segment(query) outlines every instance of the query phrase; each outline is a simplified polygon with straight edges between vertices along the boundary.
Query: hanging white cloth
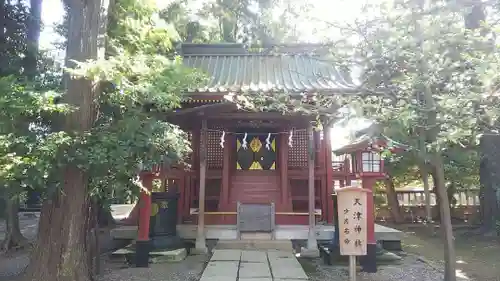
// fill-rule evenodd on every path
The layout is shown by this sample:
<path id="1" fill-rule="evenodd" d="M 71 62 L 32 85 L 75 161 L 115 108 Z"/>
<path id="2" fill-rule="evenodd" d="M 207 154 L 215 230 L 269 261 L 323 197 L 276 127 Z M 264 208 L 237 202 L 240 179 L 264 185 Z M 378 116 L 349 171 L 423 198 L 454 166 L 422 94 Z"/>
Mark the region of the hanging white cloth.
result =
<path id="1" fill-rule="evenodd" d="M 223 131 L 221 136 L 220 139 L 220 145 L 223 149 L 224 147 L 225 140 L 225 136 L 226 132 L 224 131 Z"/>
<path id="2" fill-rule="evenodd" d="M 268 150 L 271 150 L 271 141 L 270 143 L 271 137 L 271 133 L 268 133 L 268 135 L 266 139 L 266 145 L 265 145 Z"/>
<path id="3" fill-rule="evenodd" d="M 247 138 L 248 134 L 246 133 L 245 132 L 244 137 L 242 141 L 242 148 L 246 150 L 248 148 L 247 143 Z"/>

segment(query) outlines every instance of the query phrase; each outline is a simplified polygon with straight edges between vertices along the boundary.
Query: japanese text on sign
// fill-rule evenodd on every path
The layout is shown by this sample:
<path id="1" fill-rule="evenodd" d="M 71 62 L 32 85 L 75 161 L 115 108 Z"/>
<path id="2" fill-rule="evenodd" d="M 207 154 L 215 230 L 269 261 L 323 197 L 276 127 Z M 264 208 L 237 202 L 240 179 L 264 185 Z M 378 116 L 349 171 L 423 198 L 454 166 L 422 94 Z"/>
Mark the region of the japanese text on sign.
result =
<path id="1" fill-rule="evenodd" d="M 349 187 L 338 190 L 338 213 L 339 217 L 338 221 L 339 225 L 340 250 L 342 255 L 354 255 L 352 256 L 366 255 L 367 234 L 366 229 L 367 225 L 366 218 L 367 214 L 366 213 L 367 191 L 357 187 Z"/>

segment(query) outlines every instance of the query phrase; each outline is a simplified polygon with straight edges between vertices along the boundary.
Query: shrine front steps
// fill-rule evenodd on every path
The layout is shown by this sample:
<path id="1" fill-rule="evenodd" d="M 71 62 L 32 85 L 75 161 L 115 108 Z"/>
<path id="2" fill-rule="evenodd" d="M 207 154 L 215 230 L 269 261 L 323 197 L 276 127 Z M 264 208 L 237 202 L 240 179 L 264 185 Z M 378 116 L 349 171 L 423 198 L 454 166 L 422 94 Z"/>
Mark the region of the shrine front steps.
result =
<path id="1" fill-rule="evenodd" d="M 215 247 L 217 249 L 225 249 L 248 250 L 277 250 L 282 251 L 293 252 L 293 248 L 291 240 L 274 240 L 271 233 L 241 233 L 241 239 L 227 240 L 219 239 Z"/>

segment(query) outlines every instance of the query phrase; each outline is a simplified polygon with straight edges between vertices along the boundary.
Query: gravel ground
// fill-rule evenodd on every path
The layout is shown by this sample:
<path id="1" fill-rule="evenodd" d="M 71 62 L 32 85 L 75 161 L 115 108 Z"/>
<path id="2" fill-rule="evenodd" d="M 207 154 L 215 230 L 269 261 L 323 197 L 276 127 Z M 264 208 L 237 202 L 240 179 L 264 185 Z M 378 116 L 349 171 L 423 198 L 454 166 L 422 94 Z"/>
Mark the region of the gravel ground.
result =
<path id="1" fill-rule="evenodd" d="M 103 275 L 99 279 L 99 281 L 197 281 L 201 276 L 209 257 L 205 255 L 192 255 L 187 257 L 184 261 L 176 263 L 151 264 L 149 268 L 133 268 L 117 264 L 109 263 L 105 263 L 105 267 Z"/>
<path id="2" fill-rule="evenodd" d="M 13 277 L 19 275 L 25 269 L 29 262 L 29 257 L 28 253 L 19 253 L 12 256 L 5 256 L 0 258 L 0 281 L 11 281 Z"/>
<path id="3" fill-rule="evenodd" d="M 20 227 L 21 231 L 26 238 L 33 240 L 37 237 L 36 236 L 38 229 L 38 224 L 39 220 L 38 213 L 20 213 L 19 216 L 20 223 Z M 4 219 L 0 219 L 0 240 L 3 240 L 5 235 L 5 227 L 6 227 Z"/>
<path id="4" fill-rule="evenodd" d="M 399 264 L 385 265 L 378 265 L 378 273 L 369 273 L 359 272 L 357 276 L 357 281 L 442 281 L 444 277 L 442 271 L 439 270 L 421 261 L 415 256 L 407 254 Z M 308 275 L 311 281 L 341 281 L 348 280 L 348 270 L 347 266 L 332 266 L 324 265 L 320 259 L 301 259 L 301 264 Z M 469 279 L 461 279 L 457 278 L 458 281 L 471 280 Z"/>
<path id="5" fill-rule="evenodd" d="M 17 275 L 23 271 L 29 262 L 29 253 L 26 251 L 20 251 L 7 256 L 0 256 L 0 281 L 9 281 L 13 280 L 13 277 Z M 37 214 L 20 214 L 20 225 L 21 231 L 25 237 L 33 241 L 36 237 L 38 227 L 38 223 L 39 219 Z M 5 221 L 0 219 L 0 240 L 4 240 L 5 230 Z"/>

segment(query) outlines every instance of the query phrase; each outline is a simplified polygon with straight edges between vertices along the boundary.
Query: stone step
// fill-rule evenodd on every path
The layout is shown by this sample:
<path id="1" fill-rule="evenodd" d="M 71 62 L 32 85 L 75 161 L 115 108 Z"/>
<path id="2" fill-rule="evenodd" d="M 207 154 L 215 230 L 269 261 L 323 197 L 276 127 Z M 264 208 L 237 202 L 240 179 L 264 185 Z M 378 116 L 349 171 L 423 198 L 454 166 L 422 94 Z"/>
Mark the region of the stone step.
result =
<path id="1" fill-rule="evenodd" d="M 241 240 L 272 240 L 272 233 L 268 232 L 241 232 L 240 234 Z"/>
<path id="2" fill-rule="evenodd" d="M 255 239 L 253 240 L 249 239 L 243 240 L 220 240 L 217 242 L 216 249 L 226 249 L 249 250 L 278 250 L 282 251 L 293 252 L 293 248 L 292 244 L 290 240 L 269 240 Z"/>

